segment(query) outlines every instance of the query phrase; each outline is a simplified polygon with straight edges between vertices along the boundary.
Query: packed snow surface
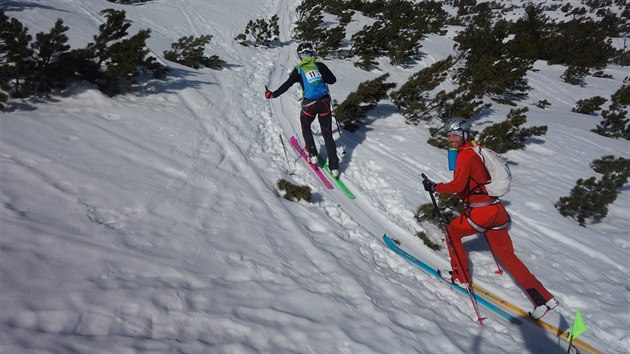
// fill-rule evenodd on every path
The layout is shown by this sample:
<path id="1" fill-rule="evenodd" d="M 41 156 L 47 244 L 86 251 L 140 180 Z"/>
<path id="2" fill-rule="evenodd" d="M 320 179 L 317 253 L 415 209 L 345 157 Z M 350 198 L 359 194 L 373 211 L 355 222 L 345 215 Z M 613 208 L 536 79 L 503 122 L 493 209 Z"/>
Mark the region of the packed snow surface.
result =
<path id="1" fill-rule="evenodd" d="M 290 135 L 300 136 L 298 86 L 270 102 L 263 97 L 265 84 L 277 89 L 297 60 L 291 34 L 299 1 L 248 1 L 160 0 L 136 6 L 124 6 L 101 0 L 51 0 L 43 1 L 0 1 L 7 15 L 21 20 L 33 34 L 50 29 L 58 17 L 64 19 L 73 48 L 85 46 L 105 19 L 98 13 L 105 8 L 125 9 L 132 33 L 149 27 L 152 31 L 147 45 L 158 58 L 181 36 L 211 34 L 213 38 L 206 51 L 227 61 L 223 70 L 196 70 L 163 61 L 174 68 L 166 81 L 148 81 L 131 93 L 108 98 L 89 84 L 76 84 L 66 94 L 12 102 L 12 109 L 0 117 L 0 353 L 138 352 L 399 353 L 535 353 L 566 352 L 566 342 L 530 324 L 515 326 L 481 309 L 489 319 L 480 328 L 469 301 L 388 250 L 380 239 L 386 233 L 402 241 L 406 249 L 435 267 L 448 266 L 447 252 L 429 250 L 414 234 L 422 230 L 440 244 L 442 236 L 435 226 L 421 225 L 413 218 L 418 206 L 431 201 L 419 182 L 421 172 L 438 181 L 450 181 L 445 152 L 428 145 L 427 125 L 409 126 L 393 105 L 385 101 L 369 114 L 366 126 L 356 132 L 334 133 L 340 150 L 342 178 L 358 198 L 349 201 L 339 189 L 327 190 L 288 144 Z M 568 85 L 559 78 L 565 68 L 538 62 L 528 78 L 533 89 L 521 105 L 529 108 L 527 125 L 548 125 L 548 133 L 532 141 L 524 150 L 507 152 L 514 178 L 512 191 L 503 199 L 513 220 L 511 234 L 519 256 L 562 304 L 544 318 L 565 331 L 572 323 L 578 307 L 589 329 L 579 338 L 607 353 L 627 352 L 630 347 L 629 269 L 630 189 L 624 186 L 603 222 L 580 227 L 574 220 L 560 216 L 553 203 L 569 194 L 577 179 L 598 176 L 588 164 L 605 155 L 630 158 L 630 144 L 627 140 L 606 138 L 590 132 L 602 118 L 570 112 L 577 100 L 599 95 L 607 98 L 621 86 L 628 68 L 611 66 L 603 71 L 614 79 L 588 77 L 586 87 Z M 361 83 L 390 71 L 392 81 L 401 84 L 412 74 L 453 52 L 453 29 L 445 36 L 427 36 L 416 66 L 406 68 L 392 67 L 384 59 L 378 69 L 363 72 L 347 60 L 325 60 L 339 80 L 331 89 L 333 97 L 340 102 Z M 498 276 L 486 242 L 482 236 L 466 239 L 476 282 L 529 311 L 531 303 L 507 274 Z M 240 46 L 234 39 L 252 19 L 269 18 L 276 13 L 280 18 L 281 39 L 274 47 Z M 275 184 L 280 178 L 314 189 L 311 203 L 285 201 Z M 491 113 L 474 122 L 477 129 L 503 119 L 511 107 L 495 105 Z M 533 104 L 544 98 L 552 104 L 544 111 Z M 362 19 L 357 14 L 350 25 L 360 29 Z M 313 124 L 317 140 L 324 146 L 317 124 Z"/>

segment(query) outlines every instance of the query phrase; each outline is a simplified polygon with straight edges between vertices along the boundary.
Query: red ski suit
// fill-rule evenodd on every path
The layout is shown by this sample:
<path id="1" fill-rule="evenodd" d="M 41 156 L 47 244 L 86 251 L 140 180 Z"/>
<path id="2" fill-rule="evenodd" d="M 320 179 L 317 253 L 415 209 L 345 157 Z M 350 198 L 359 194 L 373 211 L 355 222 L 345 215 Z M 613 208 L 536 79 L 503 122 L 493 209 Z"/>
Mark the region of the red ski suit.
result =
<path id="1" fill-rule="evenodd" d="M 536 306 L 544 304 L 553 297 L 534 275 L 529 270 L 515 254 L 512 241 L 507 228 L 497 229 L 492 229 L 509 223 L 509 216 L 499 199 L 488 195 L 484 184 L 489 181 L 490 177 L 480 157 L 473 149 L 473 144 L 469 141 L 459 148 L 453 180 L 447 183 L 437 183 L 435 190 L 439 194 L 457 194 L 460 199 L 464 201 L 467 209 L 464 215 L 460 215 L 448 225 L 447 231 L 453 241 L 454 250 L 448 247 L 451 260 L 451 265 L 454 271 L 462 272 L 457 267 L 456 257 L 458 256 L 469 280 L 470 280 L 469 263 L 467 255 L 462 243 L 462 238 L 479 233 L 469 221 L 486 230 L 484 234 L 492 252 Z"/>

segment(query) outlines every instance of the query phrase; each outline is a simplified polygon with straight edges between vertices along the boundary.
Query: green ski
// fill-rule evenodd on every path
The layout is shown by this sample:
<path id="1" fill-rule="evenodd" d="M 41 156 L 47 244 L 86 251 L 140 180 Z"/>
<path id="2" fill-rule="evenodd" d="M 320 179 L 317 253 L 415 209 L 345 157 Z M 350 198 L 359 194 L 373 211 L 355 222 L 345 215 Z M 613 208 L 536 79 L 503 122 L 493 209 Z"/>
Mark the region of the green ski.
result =
<path id="1" fill-rule="evenodd" d="M 338 186 L 344 193 L 349 199 L 353 199 L 357 198 L 355 196 L 348 188 L 344 183 L 344 182 L 337 178 L 334 178 L 331 173 L 327 162 L 324 162 L 322 168 L 327 174 Z"/>

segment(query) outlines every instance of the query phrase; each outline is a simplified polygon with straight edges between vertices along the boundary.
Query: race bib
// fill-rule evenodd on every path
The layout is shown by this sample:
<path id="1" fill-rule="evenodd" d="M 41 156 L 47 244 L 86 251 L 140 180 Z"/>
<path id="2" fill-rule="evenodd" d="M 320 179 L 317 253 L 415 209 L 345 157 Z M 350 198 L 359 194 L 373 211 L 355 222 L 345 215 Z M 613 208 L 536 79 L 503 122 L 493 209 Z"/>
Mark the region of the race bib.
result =
<path id="1" fill-rule="evenodd" d="M 322 81 L 322 76 L 320 72 L 316 69 L 306 72 L 305 71 L 305 76 L 308 82 L 311 83 L 315 83 L 321 81 Z"/>

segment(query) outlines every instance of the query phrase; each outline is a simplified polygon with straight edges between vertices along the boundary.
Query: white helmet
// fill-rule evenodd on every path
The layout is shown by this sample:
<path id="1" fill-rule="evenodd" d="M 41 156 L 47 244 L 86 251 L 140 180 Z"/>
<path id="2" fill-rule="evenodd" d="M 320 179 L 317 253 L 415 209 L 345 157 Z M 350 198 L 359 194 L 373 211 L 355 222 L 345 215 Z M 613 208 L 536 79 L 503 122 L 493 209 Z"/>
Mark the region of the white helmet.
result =
<path id="1" fill-rule="evenodd" d="M 469 137 L 471 129 L 470 123 L 466 120 L 462 118 L 452 118 L 446 125 L 444 130 L 446 134 L 456 131 L 461 131 L 462 133 L 461 135 L 466 139 Z"/>

